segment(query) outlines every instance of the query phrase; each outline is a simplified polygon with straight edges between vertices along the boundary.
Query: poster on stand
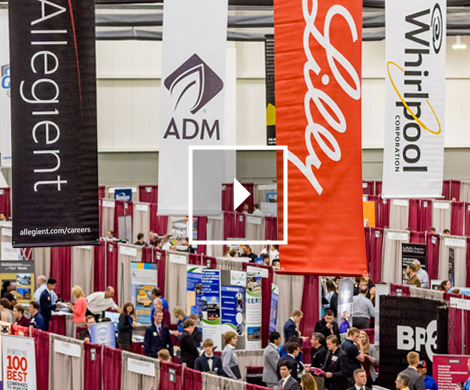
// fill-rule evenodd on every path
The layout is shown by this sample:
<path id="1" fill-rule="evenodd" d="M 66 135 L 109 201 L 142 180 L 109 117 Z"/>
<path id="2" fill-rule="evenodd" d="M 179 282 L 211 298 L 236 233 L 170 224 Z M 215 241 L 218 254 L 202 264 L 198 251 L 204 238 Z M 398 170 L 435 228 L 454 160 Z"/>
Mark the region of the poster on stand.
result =
<path id="1" fill-rule="evenodd" d="M 151 324 L 151 312 L 153 305 L 151 293 L 152 289 L 157 285 L 157 264 L 153 263 L 131 262 L 131 273 L 132 295 L 132 301 L 135 308 L 136 318 L 137 322 L 144 324 Z"/>
<path id="2" fill-rule="evenodd" d="M 13 288 L 11 292 L 16 298 L 17 302 L 21 304 L 29 303 L 34 295 L 35 285 L 35 265 L 34 261 L 0 261 L 0 281 L 2 285 L 6 281 L 10 281 Z"/>
<path id="3" fill-rule="evenodd" d="M 103 345 L 114 348 L 116 347 L 116 328 L 115 323 L 110 321 L 102 322 L 91 325 L 89 330 L 91 343 Z"/>
<path id="4" fill-rule="evenodd" d="M 436 381 L 439 390 L 450 390 L 463 389 L 465 383 L 470 376 L 470 359 L 468 356 L 460 355 L 434 355 L 433 366 L 434 377 Z"/>
<path id="5" fill-rule="evenodd" d="M 260 273 L 251 273 L 247 267 L 246 300 L 246 349 L 249 350 L 261 349 L 261 338 L 262 316 L 262 299 L 261 294 L 262 290 L 261 285 L 262 281 L 262 277 Z"/>
<path id="6" fill-rule="evenodd" d="M 202 266 L 187 265 L 187 308 L 186 313 L 193 315 L 197 315 L 200 319 L 202 316 L 202 270 L 206 268 Z"/>
<path id="7" fill-rule="evenodd" d="M 278 312 L 279 292 L 279 288 L 277 285 L 273 284 L 272 285 L 271 299 L 270 318 L 269 333 L 276 331 L 277 321 Z"/>
<path id="8" fill-rule="evenodd" d="M 413 261 L 418 260 L 421 264 L 422 269 L 426 270 L 427 254 L 427 245 L 423 244 L 407 243 L 402 243 L 402 270 L 403 268 L 402 277 L 402 283 L 404 283 L 408 278 L 406 274 L 406 270 L 409 263 L 410 265 Z"/>
<path id="9" fill-rule="evenodd" d="M 202 272 L 202 306 L 203 340 L 210 338 L 214 343 L 214 347 L 216 347 L 220 350 L 222 349 L 221 330 L 221 307 L 220 303 L 221 287 L 221 270 L 204 269 Z"/>
<path id="10" fill-rule="evenodd" d="M 346 320 L 350 326 L 354 326 L 352 319 L 353 300 L 354 292 L 354 283 L 352 279 L 347 278 L 339 280 L 338 307 L 338 315 L 337 322 L 340 327 Z"/>
<path id="11" fill-rule="evenodd" d="M 3 385 L 3 390 L 36 390 L 36 370 L 35 349 L 34 338 L 4 335 L 3 334 L 2 339 Z"/>
<path id="12" fill-rule="evenodd" d="M 223 270 L 221 276 L 222 283 L 221 290 L 222 320 L 222 334 L 228 331 L 233 331 L 239 336 L 237 346 L 236 348 L 245 349 L 245 342 L 244 338 L 245 334 L 245 298 L 246 276 L 246 272 L 240 271 L 228 271 Z"/>

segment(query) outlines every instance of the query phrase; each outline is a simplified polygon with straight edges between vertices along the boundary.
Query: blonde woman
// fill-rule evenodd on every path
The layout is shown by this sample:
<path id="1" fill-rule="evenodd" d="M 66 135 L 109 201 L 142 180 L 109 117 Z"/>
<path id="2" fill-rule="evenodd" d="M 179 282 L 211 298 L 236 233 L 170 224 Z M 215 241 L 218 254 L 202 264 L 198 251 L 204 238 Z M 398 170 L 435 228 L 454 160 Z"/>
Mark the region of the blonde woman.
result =
<path id="1" fill-rule="evenodd" d="M 83 290 L 80 286 L 76 285 L 72 288 L 72 296 L 76 299 L 75 304 L 69 304 L 69 308 L 73 311 L 73 320 L 74 324 L 85 324 L 86 322 L 87 300 Z"/>
<path id="2" fill-rule="evenodd" d="M 362 364 L 363 367 L 366 372 L 367 378 L 367 387 L 371 387 L 376 381 L 377 377 L 377 373 L 376 369 L 378 366 L 378 355 L 375 346 L 370 344 L 369 337 L 365 331 L 360 331 L 359 342 L 363 348 L 365 358 Z"/>
<path id="3" fill-rule="evenodd" d="M 178 337 L 182 335 L 183 330 L 183 326 L 184 322 L 189 318 L 181 307 L 175 307 L 173 310 L 173 314 L 176 319 L 178 320 L 177 323 L 177 331 L 172 331 L 173 334 Z"/>
<path id="4" fill-rule="evenodd" d="M 229 331 L 224 334 L 224 339 L 225 347 L 222 354 L 223 364 L 223 369 L 226 374 L 229 378 L 236 379 L 241 379 L 241 374 L 235 349 L 237 342 L 237 335 L 234 331 Z"/>
<path id="5" fill-rule="evenodd" d="M 302 390 L 317 390 L 317 385 L 315 380 L 312 375 L 308 373 L 309 374 L 304 374 L 301 378 L 301 380 L 300 385 Z"/>

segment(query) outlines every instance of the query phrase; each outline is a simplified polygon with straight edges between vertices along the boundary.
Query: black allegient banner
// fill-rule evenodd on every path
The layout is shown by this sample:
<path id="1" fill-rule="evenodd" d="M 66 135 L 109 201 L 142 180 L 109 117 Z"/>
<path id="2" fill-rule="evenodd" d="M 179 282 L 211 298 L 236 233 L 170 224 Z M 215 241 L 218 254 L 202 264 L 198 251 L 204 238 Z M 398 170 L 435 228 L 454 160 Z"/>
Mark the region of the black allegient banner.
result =
<path id="1" fill-rule="evenodd" d="M 12 241 L 14 247 L 58 246 L 92 244 L 98 242 L 99 232 L 97 161 L 95 42 L 94 0 L 15 0 L 9 2 L 11 79 L 12 147 L 13 234 Z"/>
<path id="2" fill-rule="evenodd" d="M 266 95 L 266 109 L 267 131 L 267 145 L 276 145 L 275 118 L 275 82 L 274 69 L 275 65 L 274 60 L 274 35 L 265 35 L 265 73 Z"/>
<path id="3" fill-rule="evenodd" d="M 427 245 L 423 244 L 403 243 L 402 246 L 402 266 L 403 270 L 402 275 L 402 283 L 406 283 L 407 277 L 406 272 L 407 266 L 417 260 L 419 261 L 423 270 L 426 270 L 427 254 Z"/>
<path id="4" fill-rule="evenodd" d="M 412 351 L 418 352 L 421 360 L 425 360 L 428 365 L 428 375 L 432 375 L 432 362 L 434 354 L 447 354 L 447 309 L 443 309 L 444 302 L 419 298 L 388 296 L 380 296 L 380 338 L 379 385 L 388 388 L 395 388 L 395 381 L 397 374 L 408 366 L 406 358 L 407 354 Z"/>

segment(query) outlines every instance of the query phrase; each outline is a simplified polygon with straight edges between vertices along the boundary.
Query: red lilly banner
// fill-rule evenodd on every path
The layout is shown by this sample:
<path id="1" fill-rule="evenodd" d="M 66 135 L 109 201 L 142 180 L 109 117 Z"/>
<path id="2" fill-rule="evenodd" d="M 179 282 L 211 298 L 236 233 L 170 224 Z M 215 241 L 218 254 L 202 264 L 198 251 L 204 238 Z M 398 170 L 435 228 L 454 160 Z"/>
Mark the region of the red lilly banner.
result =
<path id="1" fill-rule="evenodd" d="M 361 149 L 361 63 L 362 29 L 362 0 L 276 0 L 274 4 L 275 36 L 276 137 L 277 145 L 286 145 L 289 151 L 288 190 L 289 221 L 288 226 L 288 246 L 280 248 L 281 273 L 295 274 L 342 275 L 360 275 L 366 268 L 365 245 L 363 223 Z M 282 178 L 278 176 L 278 183 L 282 184 Z"/>

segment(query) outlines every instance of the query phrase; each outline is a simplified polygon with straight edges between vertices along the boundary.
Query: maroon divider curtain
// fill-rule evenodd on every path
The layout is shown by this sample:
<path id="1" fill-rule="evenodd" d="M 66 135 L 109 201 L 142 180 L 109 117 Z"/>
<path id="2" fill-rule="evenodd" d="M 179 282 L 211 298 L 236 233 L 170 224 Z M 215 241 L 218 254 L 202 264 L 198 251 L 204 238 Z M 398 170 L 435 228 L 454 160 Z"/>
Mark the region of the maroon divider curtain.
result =
<path id="1" fill-rule="evenodd" d="M 99 210 L 99 236 L 102 237 L 103 237 L 102 227 L 103 223 L 103 209 L 102 200 L 100 199 L 98 200 Z"/>
<path id="2" fill-rule="evenodd" d="M 376 181 L 375 184 L 375 195 L 381 195 L 382 193 L 382 181 Z"/>
<path id="3" fill-rule="evenodd" d="M 126 216 L 130 215 L 131 217 L 131 224 L 132 226 L 133 210 L 133 203 L 131 202 L 123 201 L 119 200 L 115 200 L 115 205 L 114 226 L 114 231 L 118 238 L 120 236 L 119 231 L 119 226 L 118 221 L 120 216 Z"/>
<path id="4" fill-rule="evenodd" d="M 383 199 L 380 195 L 378 201 L 380 202 L 378 224 L 376 222 L 376 227 L 383 228 L 389 226 L 390 222 L 390 199 Z"/>
<path id="5" fill-rule="evenodd" d="M 419 231 L 419 218 L 421 209 L 420 204 L 420 199 L 409 199 L 409 214 L 408 227 L 415 231 Z"/>
<path id="6" fill-rule="evenodd" d="M 103 390 L 121 390 L 121 377 L 122 355 L 122 350 L 116 349 L 110 347 L 104 346 L 102 351 L 103 357 L 103 367 L 106 369 L 103 369 Z"/>
<path id="7" fill-rule="evenodd" d="M 105 198 L 105 191 L 106 187 L 104 186 L 99 186 L 98 189 L 98 195 L 99 199 Z"/>
<path id="8" fill-rule="evenodd" d="M 448 313 L 448 354 L 456 354 L 460 355 L 462 352 L 462 331 L 463 333 L 462 325 L 462 310 L 450 307 L 449 306 Z"/>
<path id="9" fill-rule="evenodd" d="M 470 237 L 468 238 L 467 239 L 467 246 L 466 261 L 467 271 L 466 282 L 466 286 L 470 286 Z M 470 339 L 469 337 L 467 344 L 470 346 Z M 467 312 L 470 314 L 470 311 Z"/>
<path id="10" fill-rule="evenodd" d="M 430 279 L 437 279 L 438 274 L 439 258 L 439 246 L 440 236 L 436 234 L 436 235 L 427 234 L 426 242 L 427 246 L 427 271 L 429 275 Z"/>
<path id="11" fill-rule="evenodd" d="M 150 205 L 150 229 L 160 235 L 162 235 L 167 234 L 168 226 L 168 216 L 159 216 L 158 213 L 158 206 L 155 202 Z"/>
<path id="12" fill-rule="evenodd" d="M 413 231 L 411 232 L 410 233 L 410 243 L 421 244 L 425 244 L 426 242 L 426 236 L 425 232 L 419 232 Z"/>
<path id="13" fill-rule="evenodd" d="M 197 217 L 197 240 L 207 240 L 207 224 L 208 220 L 207 216 L 199 216 L 201 217 Z M 206 245 L 199 245 L 198 243 L 197 248 L 197 253 L 200 254 L 205 254 L 206 252 Z"/>
<path id="14" fill-rule="evenodd" d="M 102 346 L 97 344 L 84 343 L 84 389 L 101 389 L 102 381 L 102 371 L 101 367 L 102 363 Z M 94 359 L 92 361 L 92 355 L 94 355 Z M 106 371 L 108 368 L 106 366 Z"/>
<path id="15" fill-rule="evenodd" d="M 248 212 L 251 213 L 254 211 L 254 184 L 252 183 L 241 183 L 244 188 L 251 194 L 236 210 L 238 212 L 242 212 L 244 204 L 248 204 Z M 232 205 L 233 203 L 233 191 L 232 193 Z M 233 205 L 232 208 L 230 211 L 233 211 Z"/>
<path id="16" fill-rule="evenodd" d="M 139 201 L 142 202 L 154 203 L 158 203 L 158 186 L 156 185 L 139 185 Z"/>
<path id="17" fill-rule="evenodd" d="M 231 184 L 223 184 L 222 187 L 222 211 L 233 211 L 233 183 L 229 183 Z"/>
<path id="18" fill-rule="evenodd" d="M 317 276 L 311 275 L 305 275 L 304 280 L 303 297 L 302 302 L 301 309 L 304 315 L 300 324 L 300 329 L 303 336 L 309 337 L 314 332 L 315 324 L 319 319 L 319 299 L 320 301 L 319 292 L 319 281 Z"/>
<path id="19" fill-rule="evenodd" d="M 57 286 L 55 290 L 56 294 L 65 301 L 69 301 L 71 297 L 71 247 L 51 247 L 51 258 L 50 277 L 57 280 Z"/>
<path id="20" fill-rule="evenodd" d="M 153 251 L 153 246 L 144 246 L 146 247 L 142 247 L 142 262 L 148 263 L 152 263 L 154 262 L 152 257 Z"/>
<path id="21" fill-rule="evenodd" d="M 182 366 L 178 364 L 160 362 L 160 383 L 159 390 L 183 390 Z M 169 369 L 175 370 L 175 382 L 170 382 L 169 377 Z"/>
<path id="22" fill-rule="evenodd" d="M 464 324 L 465 330 L 464 328 L 465 336 L 465 354 L 470 354 L 470 311 L 466 310 L 464 312 Z M 466 299 L 470 299 L 470 296 L 463 294 L 463 298 Z M 467 265 L 468 263 L 468 256 L 467 258 Z"/>
<path id="23" fill-rule="evenodd" d="M 115 293 L 113 299 L 118 304 L 117 300 L 118 294 L 118 244 L 115 242 L 111 242 L 107 241 L 106 244 L 106 282 L 107 286 L 111 286 L 115 289 Z"/>
<path id="24" fill-rule="evenodd" d="M 464 205 L 464 235 L 470 235 L 470 203 L 465 202 Z"/>
<path id="25" fill-rule="evenodd" d="M 383 242 L 383 228 L 370 228 L 370 234 L 369 239 L 370 243 L 369 266 L 369 272 L 372 279 L 377 284 L 381 279 L 382 258 Z"/>
<path id="26" fill-rule="evenodd" d="M 49 332 L 64 336 L 66 335 L 66 316 L 57 314 L 53 314 L 49 323 Z"/>
<path id="27" fill-rule="evenodd" d="M 365 243 L 366 253 L 367 265 L 369 274 L 371 274 L 370 257 L 371 244 L 370 239 L 370 232 L 371 228 L 369 227 L 364 227 Z"/>
<path id="28" fill-rule="evenodd" d="M 188 389 L 195 390 L 203 390 L 202 381 L 202 373 L 199 371 L 192 369 L 188 368 L 184 368 L 184 385 L 185 389 L 190 390 Z"/>
<path id="29" fill-rule="evenodd" d="M 204 255 L 203 257 L 202 264 L 211 269 L 216 269 L 217 267 L 217 261 L 215 257 L 212 257 Z"/>
<path id="30" fill-rule="evenodd" d="M 451 200 L 455 198 L 456 201 L 460 201 L 460 188 L 461 182 L 458 180 L 451 180 L 450 183 L 450 196 Z"/>
<path id="31" fill-rule="evenodd" d="M 103 291 L 106 287 L 106 266 L 105 262 L 106 260 L 106 245 L 105 241 L 101 241 L 99 246 L 95 246 L 94 249 L 94 291 Z"/>
<path id="32" fill-rule="evenodd" d="M 4 213 L 7 219 L 11 218 L 11 203 L 10 192 L 10 188 L 6 187 L 7 188 L 0 188 L 0 212 Z"/>
<path id="33" fill-rule="evenodd" d="M 375 188 L 374 187 L 374 181 L 364 181 L 362 182 L 363 190 L 363 195 L 374 195 Z"/>
<path id="34" fill-rule="evenodd" d="M 421 231 L 428 231 L 432 226 L 432 201 L 430 200 L 426 200 L 422 199 L 420 202 L 421 204 L 419 216 L 418 230 Z"/>
<path id="35" fill-rule="evenodd" d="M 162 250 L 155 248 L 154 249 L 155 253 L 154 254 L 154 259 L 156 259 L 157 263 L 157 280 L 158 286 L 161 290 L 163 297 L 165 293 L 165 285 L 166 277 L 165 279 L 166 269 L 166 252 Z"/>
<path id="36" fill-rule="evenodd" d="M 451 200 L 450 195 L 450 180 L 444 180 L 443 183 L 443 187 L 442 194 L 445 200 Z"/>
<path id="37" fill-rule="evenodd" d="M 455 201 L 451 203 L 451 225 L 450 229 L 452 235 L 459 235 L 459 236 L 463 235 L 464 227 L 464 202 Z"/>
<path id="38" fill-rule="evenodd" d="M 37 376 L 36 374 L 37 390 L 48 390 L 49 386 L 49 379 L 48 375 L 49 371 L 49 360 L 50 342 L 49 333 L 38 329 L 33 329 L 33 333 L 35 345 L 36 371 L 38 374 Z"/>
<path id="39" fill-rule="evenodd" d="M 395 296 L 399 296 L 398 291 L 401 291 L 401 296 L 410 297 L 410 290 L 409 286 L 406 285 L 394 284 L 392 282 L 391 287 L 391 294 L 389 295 Z"/>
<path id="40" fill-rule="evenodd" d="M 262 348 L 266 347 L 269 343 L 269 329 L 271 309 L 272 284 L 273 282 L 273 270 L 271 266 L 265 266 L 267 265 L 248 263 L 244 262 L 242 265 L 244 271 L 246 271 L 248 266 L 253 267 L 267 269 L 268 271 L 268 278 L 262 278 L 261 290 L 262 296 L 262 332 L 261 330 Z M 304 298 L 305 296 L 305 283 L 304 286 Z M 307 315 L 304 311 L 304 319 Z M 308 307 L 307 310 L 311 310 Z"/>
<path id="41" fill-rule="evenodd" d="M 193 265 L 201 265 L 201 263 L 202 259 L 200 255 L 190 253 L 188 256 L 188 264 Z"/>
<path id="42" fill-rule="evenodd" d="M 224 211 L 224 227 L 223 225 L 224 233 L 224 240 L 226 240 L 229 238 L 234 238 L 235 213 L 233 211 L 231 212 Z"/>
<path id="43" fill-rule="evenodd" d="M 275 217 L 267 217 L 269 216 L 265 217 L 265 239 L 268 240 L 276 240 L 278 239 L 278 235 L 277 218 Z"/>
<path id="44" fill-rule="evenodd" d="M 236 212 L 235 214 L 234 233 L 234 237 L 237 238 L 245 238 L 246 234 L 245 228 L 246 228 L 245 220 L 246 216 L 245 214 Z M 268 239 L 266 235 L 266 240 Z"/>

